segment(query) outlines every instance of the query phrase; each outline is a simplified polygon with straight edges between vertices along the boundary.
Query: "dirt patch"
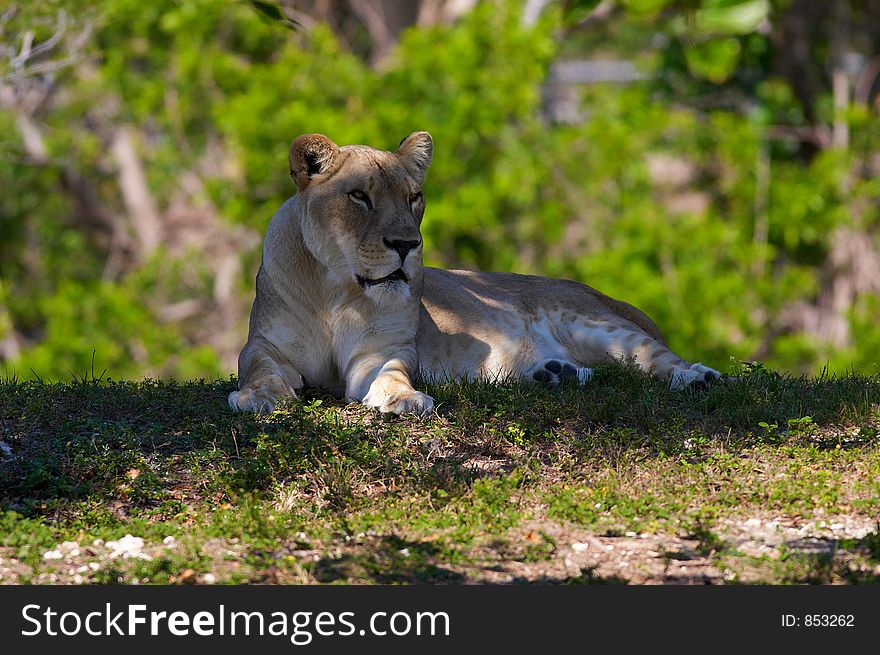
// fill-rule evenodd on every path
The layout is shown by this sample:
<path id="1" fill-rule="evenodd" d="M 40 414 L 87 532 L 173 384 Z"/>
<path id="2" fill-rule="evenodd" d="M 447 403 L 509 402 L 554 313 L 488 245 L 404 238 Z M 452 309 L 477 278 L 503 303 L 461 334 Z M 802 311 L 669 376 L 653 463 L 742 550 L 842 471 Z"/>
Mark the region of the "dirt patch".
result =
<path id="1" fill-rule="evenodd" d="M 28 578 L 32 572 L 31 567 L 21 562 L 13 556 L 14 550 L 11 548 L 0 548 L 0 584 L 17 584 L 24 578 Z"/>
<path id="2" fill-rule="evenodd" d="M 831 556 L 840 551 L 840 541 L 861 539 L 878 529 L 878 522 L 859 515 L 838 515 L 806 521 L 784 516 L 765 515 L 741 519 L 722 519 L 715 529 L 726 545 L 748 556 L 776 559 L 785 553 L 819 554 Z"/>
<path id="3" fill-rule="evenodd" d="M 724 546 L 719 559 L 732 571 L 732 579 L 741 583 L 757 583 L 774 582 L 828 584 L 848 583 L 853 584 L 876 584 L 880 579 L 880 534 L 877 521 L 854 515 L 835 515 L 808 521 L 784 517 L 758 516 L 740 520 L 723 519 L 716 528 Z"/>
<path id="4" fill-rule="evenodd" d="M 535 521 L 511 530 L 504 546 L 486 547 L 475 559 L 481 564 L 451 567 L 471 583 L 567 583 L 700 584 L 759 581 L 764 572 L 728 566 L 734 558 L 745 556 L 750 560 L 818 559 L 829 573 L 826 582 L 836 582 L 848 573 L 880 575 L 880 566 L 860 560 L 858 542 L 877 532 L 877 522 L 857 515 L 836 515 L 808 521 L 790 517 L 767 516 L 723 520 L 705 535 L 692 537 L 666 534 L 628 532 L 622 535 L 599 535 L 551 521 Z"/>
<path id="5" fill-rule="evenodd" d="M 63 542 L 42 553 L 40 565 L 35 569 L 13 557 L 11 548 L 0 549 L 0 583 L 75 584 L 118 582 L 147 585 L 166 559 L 199 562 L 192 568 L 177 567 L 168 582 L 180 584 L 212 584 L 216 582 L 255 582 L 273 584 L 322 583 L 562 584 L 722 584 L 732 582 L 759 582 L 768 577 L 768 567 L 777 567 L 769 577 L 826 583 L 873 580 L 880 572 L 874 552 L 865 555 L 865 544 L 875 543 L 877 523 L 856 515 L 838 515 L 809 520 L 767 514 L 742 518 L 725 518 L 704 533 L 686 536 L 658 533 L 597 534 L 584 528 L 545 519 L 529 521 L 509 530 L 503 537 L 477 545 L 455 557 L 443 546 L 442 536 L 412 537 L 374 532 L 360 533 L 331 544 L 311 543 L 302 532 L 271 551 L 256 550 L 234 538 L 211 538 L 193 552 L 193 546 L 170 537 L 153 544 L 131 534 L 114 541 Z M 783 565 L 792 568 L 791 572 L 776 570 Z"/>
<path id="6" fill-rule="evenodd" d="M 592 583 L 661 584 L 711 584 L 721 582 L 724 574 L 713 565 L 709 556 L 700 552 L 700 540 L 668 535 L 630 532 L 620 536 L 597 535 L 585 530 L 550 521 L 535 521 L 510 530 L 507 545 L 496 549 L 485 549 L 486 558 L 482 565 L 457 567 L 457 571 L 466 576 L 469 582 L 521 584 L 528 583 Z"/>

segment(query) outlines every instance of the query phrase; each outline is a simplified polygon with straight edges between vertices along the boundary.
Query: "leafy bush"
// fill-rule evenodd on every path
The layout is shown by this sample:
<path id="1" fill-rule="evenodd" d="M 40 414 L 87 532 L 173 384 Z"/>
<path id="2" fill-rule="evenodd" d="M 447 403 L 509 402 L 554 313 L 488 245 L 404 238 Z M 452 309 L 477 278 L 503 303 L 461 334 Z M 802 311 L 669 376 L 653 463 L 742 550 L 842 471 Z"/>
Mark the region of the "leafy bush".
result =
<path id="1" fill-rule="evenodd" d="M 339 143 L 365 143 L 390 150 L 412 130 L 429 130 L 437 149 L 426 187 L 425 252 L 427 264 L 525 272 L 575 278 L 635 304 L 655 318 L 677 351 L 717 366 L 762 352 L 770 366 L 806 372 L 823 368 L 876 370 L 878 298 L 862 294 L 849 316 L 852 344 L 834 349 L 800 333 L 773 331 L 783 312 L 795 302 L 814 300 L 835 229 L 843 225 L 870 232 L 876 225 L 880 181 L 857 174 L 880 144 L 877 115 L 854 109 L 848 117 L 853 136 L 849 149 L 828 149 L 809 159 L 790 141 L 767 139 L 768 124 L 803 124 L 804 112 L 787 82 L 772 75 L 772 43 L 756 26 L 783 6 L 763 1 L 703 3 L 690 27 L 662 1 L 633 2 L 604 28 L 622 38 L 583 42 L 559 37 L 576 14 L 597 4 L 585 1 L 550 7 L 533 26 L 524 25 L 519 2 L 484 2 L 455 24 L 409 29 L 389 59 L 376 69 L 343 47 L 326 26 L 295 32 L 256 13 L 247 3 L 222 0 L 109 0 L 96 7 L 64 2 L 75 21 L 92 21 L 95 31 L 85 51 L 88 64 L 59 72 L 63 93 L 41 117 L 51 158 L 77 168 L 117 207 L 105 141 L 90 119 L 98 105 L 112 125 L 135 125 L 144 138 L 140 153 L 160 210 L 171 204 L 186 173 L 198 177 L 201 190 L 188 192 L 187 203 L 208 203 L 224 221 L 263 231 L 276 207 L 293 191 L 286 164 L 288 143 L 301 132 L 324 132 Z M 106 275 L 106 243 L 82 230 L 62 190 L 57 167 L 0 159 L 2 184 L 17 191 L 0 199 L 0 310 L 0 338 L 14 326 L 30 338 L 10 367 L 56 377 L 91 366 L 92 355 L 112 375 L 215 376 L 223 364 L 189 322 L 160 322 L 157 300 L 210 292 L 209 280 L 183 282 L 180 267 L 205 277 L 192 259 L 162 265 L 163 252 L 117 279 Z M 584 122 L 574 125 L 552 123 L 543 115 L 544 85 L 554 59 L 576 48 L 634 58 L 649 75 L 647 80 L 623 86 L 597 84 L 583 89 Z M 709 89 L 732 89 L 749 99 L 751 109 L 688 106 L 687 100 Z M 2 109 L 0 123 L 13 151 L 22 152 L 13 114 Z M 246 273 L 239 281 L 242 296 L 252 292 L 256 252 L 243 252 Z M 52 7 L 26 9 L 20 20 L 52 15 Z M 670 164 L 685 170 L 684 180 L 663 179 Z M 665 34 L 666 46 L 645 47 L 657 30 Z M 686 29 L 703 30 L 697 40 L 681 37 Z M 246 315 L 237 317 L 242 340 Z"/>

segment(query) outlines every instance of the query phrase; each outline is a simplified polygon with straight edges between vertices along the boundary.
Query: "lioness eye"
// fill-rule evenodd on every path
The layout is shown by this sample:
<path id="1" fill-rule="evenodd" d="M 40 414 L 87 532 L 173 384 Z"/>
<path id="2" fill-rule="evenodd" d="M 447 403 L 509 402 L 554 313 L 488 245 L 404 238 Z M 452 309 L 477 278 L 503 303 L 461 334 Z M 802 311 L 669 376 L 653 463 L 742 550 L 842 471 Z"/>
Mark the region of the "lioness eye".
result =
<path id="1" fill-rule="evenodd" d="M 355 201 L 365 205 L 369 208 L 372 206 L 369 196 L 364 192 L 358 189 L 356 189 L 349 192 L 349 196 Z"/>

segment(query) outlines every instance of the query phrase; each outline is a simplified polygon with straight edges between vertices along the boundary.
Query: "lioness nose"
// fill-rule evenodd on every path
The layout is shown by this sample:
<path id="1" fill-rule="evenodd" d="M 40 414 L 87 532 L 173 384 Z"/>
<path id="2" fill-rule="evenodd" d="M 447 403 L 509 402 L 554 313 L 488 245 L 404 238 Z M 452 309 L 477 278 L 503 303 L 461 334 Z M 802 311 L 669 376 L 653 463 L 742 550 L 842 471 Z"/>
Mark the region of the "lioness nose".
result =
<path id="1" fill-rule="evenodd" d="M 400 256 L 403 261 L 410 251 L 417 247 L 421 242 L 417 240 L 393 240 L 383 239 L 384 244 L 388 247 L 396 251 Z"/>

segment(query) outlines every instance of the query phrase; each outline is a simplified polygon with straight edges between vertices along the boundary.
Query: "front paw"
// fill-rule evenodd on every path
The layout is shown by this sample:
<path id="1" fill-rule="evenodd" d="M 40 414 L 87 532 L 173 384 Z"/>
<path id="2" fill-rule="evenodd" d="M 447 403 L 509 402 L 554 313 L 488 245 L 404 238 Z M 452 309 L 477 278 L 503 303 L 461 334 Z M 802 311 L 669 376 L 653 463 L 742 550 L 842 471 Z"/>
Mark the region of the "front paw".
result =
<path id="1" fill-rule="evenodd" d="M 272 413 L 280 400 L 285 397 L 297 398 L 294 390 L 276 375 L 271 378 L 257 381 L 237 391 L 232 392 L 228 397 L 228 401 L 233 410 L 239 411 L 252 412 L 259 414 L 268 414 Z"/>
<path id="2" fill-rule="evenodd" d="M 363 405 L 376 408 L 383 413 L 425 415 L 433 411 L 434 405 L 433 398 L 423 393 L 410 388 L 388 389 L 374 383 L 367 395 L 363 400 Z"/>

